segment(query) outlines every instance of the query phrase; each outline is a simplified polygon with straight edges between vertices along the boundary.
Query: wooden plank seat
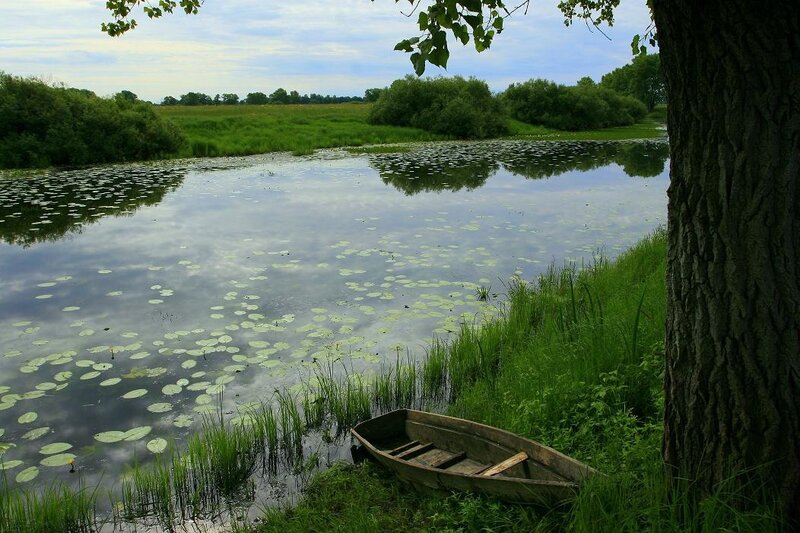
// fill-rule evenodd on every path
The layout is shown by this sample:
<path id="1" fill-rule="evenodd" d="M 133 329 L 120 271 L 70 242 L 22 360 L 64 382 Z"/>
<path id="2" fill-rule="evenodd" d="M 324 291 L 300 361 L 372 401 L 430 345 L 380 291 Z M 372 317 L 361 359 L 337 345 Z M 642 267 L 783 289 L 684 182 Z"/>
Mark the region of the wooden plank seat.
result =
<path id="1" fill-rule="evenodd" d="M 409 460 L 414 458 L 434 448 L 434 445 L 431 443 L 417 443 L 415 446 L 408 448 L 401 452 L 395 455 L 396 458 L 405 460 Z"/>
<path id="2" fill-rule="evenodd" d="M 479 472 L 480 475 L 490 477 L 501 473 L 523 462 L 528 459 L 527 452 L 522 451 L 501 462 L 487 468 L 481 472 Z"/>
<path id="3" fill-rule="evenodd" d="M 387 452 L 390 455 L 395 456 L 403 452 L 420 444 L 419 440 L 413 440 L 409 442 L 399 446 Z"/>

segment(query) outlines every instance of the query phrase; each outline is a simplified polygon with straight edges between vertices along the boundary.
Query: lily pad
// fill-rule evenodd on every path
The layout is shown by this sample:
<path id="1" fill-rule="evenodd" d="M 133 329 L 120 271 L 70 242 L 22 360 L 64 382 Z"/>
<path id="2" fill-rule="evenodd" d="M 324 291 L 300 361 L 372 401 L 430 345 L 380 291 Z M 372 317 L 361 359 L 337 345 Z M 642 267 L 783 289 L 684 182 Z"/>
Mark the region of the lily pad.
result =
<path id="1" fill-rule="evenodd" d="M 182 387 L 178 385 L 172 384 L 167 384 L 169 385 L 165 385 L 162 389 L 162 393 L 166 395 L 173 395 L 178 394 L 182 391 Z"/>
<path id="2" fill-rule="evenodd" d="M 41 448 L 39 453 L 46 455 L 51 455 L 61 453 L 67 450 L 72 448 L 71 444 L 64 442 L 56 442 L 44 446 Z"/>
<path id="3" fill-rule="evenodd" d="M 143 396 L 148 393 L 147 389 L 136 389 L 131 391 L 130 391 L 122 396 L 123 399 L 133 399 L 138 398 Z"/>
<path id="4" fill-rule="evenodd" d="M 40 461 L 40 465 L 54 467 L 61 466 L 69 464 L 75 460 L 76 456 L 71 453 L 63 453 L 56 455 L 52 455 Z"/>
<path id="5" fill-rule="evenodd" d="M 149 426 L 139 426 L 141 427 L 134 428 L 126 432 L 124 440 L 127 441 L 133 441 L 138 440 L 144 437 L 150 433 L 153 427 Z"/>
<path id="6" fill-rule="evenodd" d="M 0 470 L 9 470 L 21 465 L 24 462 L 20 460 L 11 460 L 9 461 L 0 461 Z"/>
<path id="7" fill-rule="evenodd" d="M 162 438 L 156 438 L 147 442 L 146 447 L 153 453 L 158 454 L 163 452 L 167 447 L 167 441 Z"/>
<path id="8" fill-rule="evenodd" d="M 118 442 L 124 440 L 126 436 L 126 432 L 120 431 L 106 431 L 94 435 L 94 439 L 100 442 L 107 443 L 113 443 Z"/>
<path id="9" fill-rule="evenodd" d="M 192 425 L 193 421 L 193 417 L 188 415 L 179 415 L 174 419 L 173 424 L 177 427 L 188 427 Z"/>
<path id="10" fill-rule="evenodd" d="M 38 418 L 38 413 L 34 412 L 27 412 L 22 415 L 18 418 L 18 422 L 21 424 L 25 424 L 30 423 L 34 421 Z"/>
<path id="11" fill-rule="evenodd" d="M 161 402 L 159 403 L 155 403 L 148 406 L 147 410 L 153 413 L 163 413 L 172 410 L 172 404 L 165 402 Z"/>
<path id="12" fill-rule="evenodd" d="M 31 466 L 19 472 L 15 478 L 17 483 L 23 483 L 28 482 L 36 478 L 39 473 L 39 469 L 35 466 Z"/>
<path id="13" fill-rule="evenodd" d="M 22 435 L 22 438 L 28 440 L 34 440 L 43 436 L 50 432 L 50 427 L 45 426 L 31 430 Z"/>

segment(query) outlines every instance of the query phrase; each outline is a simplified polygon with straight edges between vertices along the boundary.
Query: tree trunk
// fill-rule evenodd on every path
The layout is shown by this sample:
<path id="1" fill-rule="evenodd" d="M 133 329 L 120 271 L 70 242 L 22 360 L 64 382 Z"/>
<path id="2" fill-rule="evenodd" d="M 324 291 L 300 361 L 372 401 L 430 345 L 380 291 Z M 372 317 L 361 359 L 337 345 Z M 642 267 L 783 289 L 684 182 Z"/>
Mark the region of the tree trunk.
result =
<path id="1" fill-rule="evenodd" d="M 701 496 L 734 473 L 757 468 L 781 495 L 788 517 L 797 525 L 800 502 L 800 194 L 800 10 L 794 1 L 710 0 L 652 0 L 667 91 L 671 163 L 668 216 L 668 304 L 666 346 L 664 459 L 673 474 L 693 478 Z"/>

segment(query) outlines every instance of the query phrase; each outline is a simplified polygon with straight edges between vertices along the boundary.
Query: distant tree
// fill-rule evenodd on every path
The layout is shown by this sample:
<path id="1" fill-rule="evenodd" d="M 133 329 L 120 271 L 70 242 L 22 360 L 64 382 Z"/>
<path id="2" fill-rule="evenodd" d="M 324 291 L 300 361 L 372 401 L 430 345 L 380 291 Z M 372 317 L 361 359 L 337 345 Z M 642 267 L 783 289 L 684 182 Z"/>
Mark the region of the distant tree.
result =
<path id="1" fill-rule="evenodd" d="M 629 125 L 643 118 L 646 113 L 646 107 L 635 98 L 617 93 L 616 91 L 587 82 L 585 77 L 577 86 L 563 86 L 547 80 L 538 79 L 510 85 L 501 96 L 512 117 L 523 122 L 564 130 L 580 130 Z"/>
<path id="2" fill-rule="evenodd" d="M 261 105 L 269 103 L 269 97 L 265 93 L 261 92 L 255 92 L 251 93 L 248 93 L 244 101 L 245 104 L 252 105 Z"/>
<path id="3" fill-rule="evenodd" d="M 220 94 L 216 94 L 213 100 L 213 104 L 215 105 L 219 105 L 222 103 L 221 99 Z"/>
<path id="4" fill-rule="evenodd" d="M 90 91 L 50 86 L 36 79 L 26 79 L 0 73 L 0 168 L 41 167 L 141 160 L 175 153 L 186 143 L 185 136 L 174 125 L 157 114 L 148 103 L 127 100 L 123 97 L 99 98 Z"/>
<path id="5" fill-rule="evenodd" d="M 122 90 L 114 95 L 114 99 L 118 100 L 130 102 L 135 102 L 139 100 L 138 96 L 134 93 L 130 91 L 126 90 Z"/>
<path id="6" fill-rule="evenodd" d="M 386 124 L 400 126 L 409 126 L 463 139 L 492 137 L 507 132 L 507 126 L 501 103 L 491 93 L 486 83 L 475 78 L 465 79 L 461 77 L 424 79 L 408 76 L 394 82 L 381 95 L 370 111 L 368 121 L 373 124 Z"/>
<path id="7" fill-rule="evenodd" d="M 364 101 L 369 102 L 373 102 L 377 101 L 379 97 L 383 90 L 384 89 L 378 88 L 370 88 L 365 91 L 364 96 Z"/>
<path id="8" fill-rule="evenodd" d="M 172 96 L 167 96 L 162 100 L 161 104 L 166 106 L 179 105 L 180 102 L 174 97 Z"/>
<path id="9" fill-rule="evenodd" d="M 648 54 L 636 56 L 630 64 L 616 69 L 602 77 L 600 85 L 614 90 L 620 93 L 636 98 L 644 103 L 650 112 L 658 104 L 666 101 L 666 93 L 659 54 Z"/>
<path id="10" fill-rule="evenodd" d="M 207 105 L 213 105 L 213 100 L 209 95 L 202 93 L 194 92 L 190 92 L 181 96 L 179 102 L 180 105 L 190 106 Z"/>
<path id="11" fill-rule="evenodd" d="M 289 95 L 286 90 L 282 88 L 279 88 L 273 92 L 269 97 L 270 103 L 277 103 L 284 104 L 289 102 Z"/>
<path id="12" fill-rule="evenodd" d="M 596 86 L 596 84 L 592 78 L 588 76 L 585 76 L 578 80 L 578 81 L 575 86 L 582 87 L 592 87 Z"/>
<path id="13" fill-rule="evenodd" d="M 235 105 L 239 103 L 239 95 L 232 93 L 223 93 L 221 100 L 222 105 Z"/>

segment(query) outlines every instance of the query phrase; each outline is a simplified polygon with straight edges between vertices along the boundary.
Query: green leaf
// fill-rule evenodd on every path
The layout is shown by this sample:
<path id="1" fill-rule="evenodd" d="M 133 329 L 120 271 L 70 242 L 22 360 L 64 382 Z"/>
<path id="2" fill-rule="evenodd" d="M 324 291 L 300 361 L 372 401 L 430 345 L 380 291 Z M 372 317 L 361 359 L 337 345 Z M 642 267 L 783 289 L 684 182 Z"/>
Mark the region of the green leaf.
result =
<path id="1" fill-rule="evenodd" d="M 429 20 L 426 12 L 421 12 L 419 16 L 418 21 L 420 31 L 423 31 L 427 28 Z"/>
<path id="2" fill-rule="evenodd" d="M 416 75 L 421 77 L 424 73 L 426 65 L 426 59 L 418 52 L 411 54 L 410 59 L 414 67 Z"/>

